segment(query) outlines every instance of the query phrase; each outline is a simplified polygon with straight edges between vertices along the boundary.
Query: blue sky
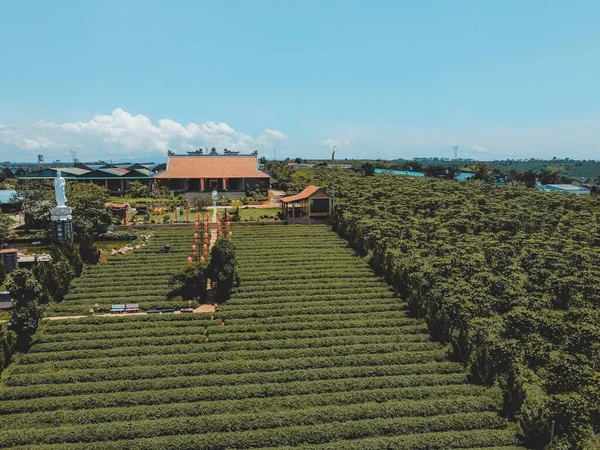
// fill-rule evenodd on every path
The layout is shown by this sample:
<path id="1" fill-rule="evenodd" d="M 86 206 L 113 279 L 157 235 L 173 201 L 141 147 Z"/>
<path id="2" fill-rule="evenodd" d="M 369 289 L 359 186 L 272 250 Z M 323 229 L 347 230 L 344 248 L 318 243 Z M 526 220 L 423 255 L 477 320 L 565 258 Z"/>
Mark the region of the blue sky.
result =
<path id="1" fill-rule="evenodd" d="M 276 146 L 278 157 L 328 157 L 330 145 L 338 145 L 338 158 L 439 156 L 452 157 L 452 145 L 460 145 L 460 155 L 479 159 L 543 157 L 600 158 L 600 2 L 594 1 L 348 1 L 189 1 L 13 2 L 0 0 L 0 160 L 32 160 L 41 152 L 49 159 L 68 159 L 73 148 L 82 160 L 164 156 L 168 147 L 180 152 L 202 146 L 257 151 L 271 157 Z"/>

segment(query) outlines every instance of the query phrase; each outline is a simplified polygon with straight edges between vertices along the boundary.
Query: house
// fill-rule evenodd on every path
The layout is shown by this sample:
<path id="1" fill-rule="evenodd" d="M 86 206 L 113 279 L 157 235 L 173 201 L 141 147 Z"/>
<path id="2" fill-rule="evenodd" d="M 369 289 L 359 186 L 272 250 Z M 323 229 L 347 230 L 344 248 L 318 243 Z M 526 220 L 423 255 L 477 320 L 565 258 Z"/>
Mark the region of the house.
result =
<path id="1" fill-rule="evenodd" d="M 171 155 L 168 160 L 166 170 L 154 177 L 158 182 L 172 190 L 181 192 L 196 191 L 243 191 L 247 189 L 254 189 L 257 185 L 262 189 L 268 188 L 270 177 L 267 173 L 259 170 L 257 155 Z"/>
<path id="2" fill-rule="evenodd" d="M 322 189 L 317 186 L 311 185 L 298 194 L 291 196 L 281 198 L 280 201 L 282 205 L 282 214 L 289 220 L 294 221 L 298 218 L 325 218 L 330 214 L 332 201 L 331 196 Z"/>

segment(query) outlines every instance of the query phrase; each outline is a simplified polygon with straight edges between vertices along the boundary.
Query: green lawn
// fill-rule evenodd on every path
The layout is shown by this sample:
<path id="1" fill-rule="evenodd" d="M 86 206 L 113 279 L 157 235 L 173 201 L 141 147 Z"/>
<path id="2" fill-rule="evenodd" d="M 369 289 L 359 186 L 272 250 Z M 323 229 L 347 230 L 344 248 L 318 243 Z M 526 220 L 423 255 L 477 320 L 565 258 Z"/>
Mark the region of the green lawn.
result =
<path id="1" fill-rule="evenodd" d="M 259 221 L 257 220 L 271 221 L 275 219 L 258 219 L 262 215 L 271 215 L 275 217 L 281 211 L 279 207 L 271 208 L 244 208 L 240 207 L 239 211 L 240 215 L 240 221 L 242 222 L 247 221 Z"/>

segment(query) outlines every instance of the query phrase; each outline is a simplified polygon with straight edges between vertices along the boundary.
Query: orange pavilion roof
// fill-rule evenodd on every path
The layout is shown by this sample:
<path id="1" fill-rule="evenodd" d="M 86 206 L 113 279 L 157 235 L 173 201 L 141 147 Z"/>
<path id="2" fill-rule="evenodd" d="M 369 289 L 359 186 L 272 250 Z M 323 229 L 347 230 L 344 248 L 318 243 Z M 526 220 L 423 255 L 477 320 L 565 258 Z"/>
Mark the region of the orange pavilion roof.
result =
<path id="1" fill-rule="evenodd" d="M 268 174 L 257 169 L 257 160 L 255 156 L 230 156 L 221 155 L 219 156 L 173 156 L 169 157 L 166 171 L 154 177 L 162 179 L 223 178 L 271 178 Z"/>

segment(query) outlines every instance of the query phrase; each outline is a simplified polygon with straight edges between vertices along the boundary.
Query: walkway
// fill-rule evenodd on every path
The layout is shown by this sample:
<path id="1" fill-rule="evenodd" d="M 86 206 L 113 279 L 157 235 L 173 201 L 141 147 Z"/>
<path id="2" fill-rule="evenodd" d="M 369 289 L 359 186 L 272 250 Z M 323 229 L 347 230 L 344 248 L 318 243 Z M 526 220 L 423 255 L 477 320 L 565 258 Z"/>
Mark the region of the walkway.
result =
<path id="1" fill-rule="evenodd" d="M 138 313 L 129 313 L 113 314 L 109 313 L 101 314 L 86 315 L 68 316 L 61 316 L 47 317 L 41 319 L 50 321 L 59 320 L 79 319 L 93 317 L 121 317 L 149 315 L 143 311 Z M 208 313 L 215 312 L 215 306 L 211 304 L 203 304 L 193 310 L 193 313 Z M 176 311 L 171 314 L 190 314 L 188 313 L 183 313 L 180 311 Z"/>

